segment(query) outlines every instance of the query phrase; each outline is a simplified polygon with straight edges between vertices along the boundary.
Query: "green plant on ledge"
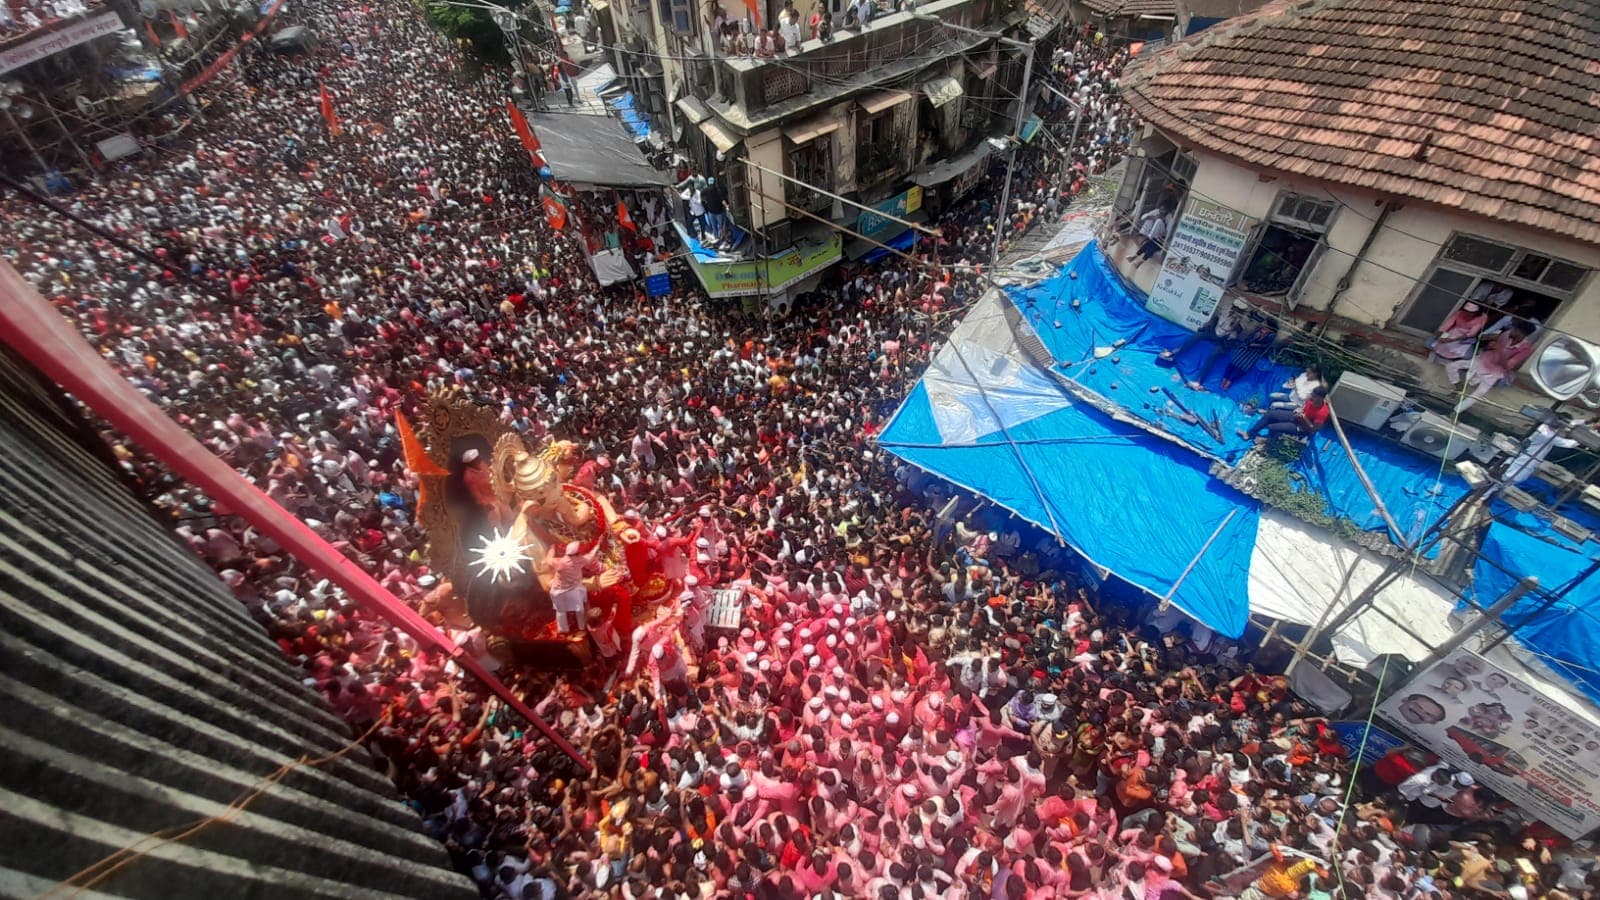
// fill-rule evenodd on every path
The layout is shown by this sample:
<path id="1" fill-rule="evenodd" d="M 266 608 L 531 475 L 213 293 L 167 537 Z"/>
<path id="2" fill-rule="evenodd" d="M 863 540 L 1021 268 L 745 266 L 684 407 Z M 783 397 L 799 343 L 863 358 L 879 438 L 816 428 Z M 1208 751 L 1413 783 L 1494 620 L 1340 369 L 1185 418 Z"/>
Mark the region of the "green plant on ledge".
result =
<path id="1" fill-rule="evenodd" d="M 1308 486 L 1303 475 L 1290 469 L 1287 464 L 1297 459 L 1302 446 L 1297 442 L 1275 441 L 1272 448 L 1260 455 L 1256 473 L 1256 497 L 1269 506 L 1280 509 L 1310 524 L 1324 528 L 1341 538 L 1354 542 L 1363 530 L 1348 518 L 1328 515 L 1324 498 Z"/>

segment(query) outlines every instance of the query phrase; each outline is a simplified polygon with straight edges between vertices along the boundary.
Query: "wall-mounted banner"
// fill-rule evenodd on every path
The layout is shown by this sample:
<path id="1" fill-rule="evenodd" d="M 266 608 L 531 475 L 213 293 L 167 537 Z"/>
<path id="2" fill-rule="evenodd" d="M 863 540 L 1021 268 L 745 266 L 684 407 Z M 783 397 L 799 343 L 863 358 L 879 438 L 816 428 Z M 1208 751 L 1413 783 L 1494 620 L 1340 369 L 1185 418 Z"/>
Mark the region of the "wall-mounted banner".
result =
<path id="1" fill-rule="evenodd" d="M 115 12 L 106 12 L 95 16 L 68 24 L 49 34 L 0 52 L 0 75 L 25 66 L 98 37 L 118 31 L 123 27 L 120 19 Z"/>
<path id="2" fill-rule="evenodd" d="M 1204 325 L 1219 302 L 1255 221 L 1241 213 L 1199 198 L 1190 198 L 1183 215 L 1170 236 L 1161 270 L 1149 292 L 1146 308 L 1162 317 L 1191 329 L 1197 329 Z"/>
<path id="3" fill-rule="evenodd" d="M 1467 650 L 1459 648 L 1409 682 L 1379 707 L 1379 714 L 1446 761 L 1473 774 L 1476 779 L 1562 833 L 1575 838 L 1600 826 L 1600 728 L 1545 695 L 1542 686 L 1530 685 Z"/>

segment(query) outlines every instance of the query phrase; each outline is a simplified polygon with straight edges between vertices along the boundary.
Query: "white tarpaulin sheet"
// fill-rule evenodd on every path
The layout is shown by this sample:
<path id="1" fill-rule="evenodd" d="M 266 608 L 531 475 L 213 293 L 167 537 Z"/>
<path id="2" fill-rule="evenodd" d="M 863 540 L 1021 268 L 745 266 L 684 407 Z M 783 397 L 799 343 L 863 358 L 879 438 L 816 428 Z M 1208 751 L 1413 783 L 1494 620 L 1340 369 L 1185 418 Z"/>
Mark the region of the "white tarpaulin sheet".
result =
<path id="1" fill-rule="evenodd" d="M 1016 343 L 1010 318 L 1015 308 L 992 291 L 980 300 L 932 361 L 923 377 L 933 417 L 943 444 L 969 444 L 983 436 L 1014 427 L 1072 404 L 1070 399 L 1048 375 L 1028 361 Z"/>
<path id="2" fill-rule="evenodd" d="M 591 258 L 591 264 L 602 286 L 607 286 L 635 278 L 635 273 L 622 250 L 605 250 L 595 253 Z"/>

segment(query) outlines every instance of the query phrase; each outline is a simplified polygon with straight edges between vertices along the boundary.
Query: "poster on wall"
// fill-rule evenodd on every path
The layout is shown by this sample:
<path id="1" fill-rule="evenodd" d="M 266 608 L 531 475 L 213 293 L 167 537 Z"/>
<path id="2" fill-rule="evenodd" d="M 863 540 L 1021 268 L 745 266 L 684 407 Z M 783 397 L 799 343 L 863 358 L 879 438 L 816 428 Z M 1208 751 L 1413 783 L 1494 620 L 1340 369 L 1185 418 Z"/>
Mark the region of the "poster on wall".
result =
<path id="1" fill-rule="evenodd" d="M 1193 330 L 1204 325 L 1222 298 L 1224 287 L 1231 275 L 1255 222 L 1243 214 L 1197 197 L 1191 197 L 1169 240 L 1162 266 L 1149 292 L 1147 308 L 1154 313 Z"/>
<path id="2" fill-rule="evenodd" d="M 1477 780 L 1567 836 L 1575 838 L 1600 826 L 1600 728 L 1546 696 L 1538 685 L 1529 685 L 1465 649 L 1457 649 L 1410 681 L 1379 707 L 1379 714 L 1447 762 L 1472 773 Z"/>

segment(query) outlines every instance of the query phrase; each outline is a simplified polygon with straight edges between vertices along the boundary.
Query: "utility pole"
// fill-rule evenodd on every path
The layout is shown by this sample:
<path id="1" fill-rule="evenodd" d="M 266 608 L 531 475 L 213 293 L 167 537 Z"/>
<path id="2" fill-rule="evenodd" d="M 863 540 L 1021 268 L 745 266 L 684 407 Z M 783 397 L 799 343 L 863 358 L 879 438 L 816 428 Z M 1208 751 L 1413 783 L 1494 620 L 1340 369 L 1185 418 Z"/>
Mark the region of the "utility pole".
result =
<path id="1" fill-rule="evenodd" d="M 1455 650 L 1490 624 L 1494 623 L 1520 599 L 1537 588 L 1540 582 L 1536 576 L 1526 576 L 1513 586 L 1487 609 L 1479 614 L 1475 620 L 1457 632 L 1433 650 L 1431 654 L 1418 665 L 1417 671 L 1425 671 Z"/>

